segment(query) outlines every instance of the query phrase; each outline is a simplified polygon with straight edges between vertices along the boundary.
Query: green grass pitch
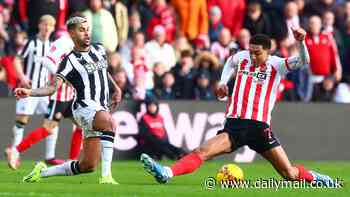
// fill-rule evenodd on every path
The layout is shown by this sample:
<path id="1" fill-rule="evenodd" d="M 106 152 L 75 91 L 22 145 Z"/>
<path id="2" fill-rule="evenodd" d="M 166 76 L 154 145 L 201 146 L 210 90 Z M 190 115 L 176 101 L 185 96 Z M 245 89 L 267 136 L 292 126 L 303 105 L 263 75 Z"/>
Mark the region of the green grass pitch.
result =
<path id="1" fill-rule="evenodd" d="M 309 188 L 305 189 L 286 188 L 277 190 L 276 188 L 266 189 L 259 189 L 255 188 L 245 189 L 225 189 L 217 188 L 213 190 L 209 190 L 204 187 L 204 180 L 208 177 L 216 175 L 216 171 L 224 164 L 231 163 L 227 161 L 213 161 L 207 162 L 194 174 L 177 177 L 169 183 L 165 185 L 158 185 L 153 178 L 145 173 L 140 163 L 136 161 L 115 161 L 112 168 L 114 177 L 121 185 L 101 185 L 97 184 L 100 173 L 99 171 L 89 174 L 72 177 L 55 177 L 44 179 L 38 183 L 21 183 L 22 177 L 30 171 L 34 165 L 34 161 L 23 161 L 20 169 L 16 171 L 9 170 L 5 161 L 0 161 L 0 197 L 6 196 L 13 197 L 29 197 L 33 196 L 44 197 L 105 197 L 110 196 L 133 197 L 155 197 L 159 196 L 163 197 L 170 196 L 186 197 L 203 196 L 242 196 L 246 197 L 253 196 L 267 196 L 271 197 L 290 196 L 308 196 L 312 197 L 329 196 L 339 196 L 350 197 L 350 189 L 348 184 L 350 180 L 350 162 L 342 161 L 312 162 L 296 162 L 305 164 L 307 168 L 322 172 L 344 180 L 345 187 L 338 189 L 313 189 Z M 280 178 L 270 165 L 264 161 L 259 161 L 251 164 L 237 164 L 243 169 L 246 179 L 255 180 L 261 178 L 267 179 L 270 178 Z"/>

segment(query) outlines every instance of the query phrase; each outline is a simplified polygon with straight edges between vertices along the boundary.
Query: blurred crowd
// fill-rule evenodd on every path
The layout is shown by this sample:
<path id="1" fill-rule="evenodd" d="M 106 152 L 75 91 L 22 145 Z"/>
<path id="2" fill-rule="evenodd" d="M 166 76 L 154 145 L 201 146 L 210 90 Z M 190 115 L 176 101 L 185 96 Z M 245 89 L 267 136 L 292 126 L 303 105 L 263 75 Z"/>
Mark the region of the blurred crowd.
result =
<path id="1" fill-rule="evenodd" d="M 301 27 L 307 30 L 306 44 L 310 53 L 311 63 L 298 70 L 291 72 L 283 79 L 279 88 L 279 100 L 294 101 L 330 101 L 350 103 L 350 1 L 342 0 L 123 0 L 0 0 L 0 96 L 9 96 L 17 84 L 16 72 L 13 66 L 14 56 L 21 50 L 29 36 L 36 35 L 39 17 L 48 13 L 57 19 L 56 30 L 51 39 L 56 39 L 66 32 L 65 22 L 69 16 L 78 12 L 86 16 L 92 28 L 92 41 L 102 43 L 108 51 L 109 71 L 123 91 L 124 99 L 143 100 L 147 97 L 153 97 L 162 100 L 186 99 L 195 100 L 215 100 L 214 91 L 218 83 L 225 60 L 238 51 L 248 49 L 249 40 L 252 35 L 259 33 L 268 34 L 272 39 L 271 54 L 286 57 L 298 54 L 298 44 L 294 39 L 290 29 Z"/>

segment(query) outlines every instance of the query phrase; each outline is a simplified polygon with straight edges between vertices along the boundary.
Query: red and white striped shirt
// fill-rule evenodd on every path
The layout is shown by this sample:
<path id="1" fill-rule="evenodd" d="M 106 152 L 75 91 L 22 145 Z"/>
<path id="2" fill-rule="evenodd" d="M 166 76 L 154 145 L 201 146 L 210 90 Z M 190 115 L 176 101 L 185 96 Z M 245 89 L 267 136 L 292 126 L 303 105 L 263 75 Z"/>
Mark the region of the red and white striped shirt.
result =
<path id="1" fill-rule="evenodd" d="M 275 56 L 269 56 L 265 64 L 255 67 L 252 63 L 250 58 L 249 51 L 245 50 L 246 51 L 241 51 L 230 57 L 227 61 L 225 66 L 232 66 L 236 71 L 236 78 L 232 93 L 229 97 L 226 109 L 226 117 L 233 118 L 252 119 L 270 124 L 271 120 L 271 115 L 276 99 L 278 91 L 278 87 L 282 76 L 289 70 L 287 58 L 282 58 Z"/>
<path id="2" fill-rule="evenodd" d="M 55 73 L 58 68 L 59 63 L 60 63 L 65 56 L 66 55 L 73 50 L 74 44 L 70 37 L 68 36 L 62 36 L 62 37 L 53 42 L 49 52 L 46 56 L 44 61 L 44 65 L 46 65 L 52 73 Z M 55 100 L 63 102 L 70 101 L 74 98 L 75 92 L 74 94 L 74 89 L 66 83 L 63 83 L 51 97 L 50 95 L 50 100 Z"/>

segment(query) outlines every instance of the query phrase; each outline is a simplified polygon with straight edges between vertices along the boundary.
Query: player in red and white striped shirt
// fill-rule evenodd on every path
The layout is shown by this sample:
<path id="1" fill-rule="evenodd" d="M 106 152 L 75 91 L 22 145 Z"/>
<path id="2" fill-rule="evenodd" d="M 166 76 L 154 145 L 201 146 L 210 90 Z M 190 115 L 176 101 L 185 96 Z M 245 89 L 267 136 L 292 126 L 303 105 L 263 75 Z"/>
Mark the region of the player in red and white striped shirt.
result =
<path id="1" fill-rule="evenodd" d="M 270 38 L 265 35 L 256 35 L 251 38 L 249 49 L 239 52 L 228 59 L 223 70 L 217 94 L 219 98 L 228 97 L 228 90 L 227 83 L 232 76 L 236 71 L 236 78 L 232 93 L 228 101 L 226 113 L 226 119 L 224 129 L 218 132 L 216 136 L 209 140 L 191 153 L 182 158 L 170 167 L 163 166 L 156 162 L 146 154 L 141 154 L 141 160 L 147 172 L 154 176 L 159 183 L 166 183 L 174 176 L 191 173 L 201 166 L 204 161 L 212 158 L 218 155 L 234 151 L 242 146 L 247 145 L 252 149 L 259 153 L 272 164 L 279 174 L 284 178 L 290 180 L 306 180 L 307 182 L 318 181 L 326 186 L 334 186 L 334 181 L 328 176 L 307 170 L 302 166 L 293 166 L 289 160 L 278 140 L 270 129 L 271 115 L 276 99 L 278 86 L 282 76 L 286 74 L 289 70 L 295 69 L 309 63 L 309 57 L 307 49 L 304 42 L 306 33 L 303 29 L 293 29 L 293 33 L 296 40 L 300 41 L 300 56 L 285 59 L 269 55 L 271 44 Z"/>

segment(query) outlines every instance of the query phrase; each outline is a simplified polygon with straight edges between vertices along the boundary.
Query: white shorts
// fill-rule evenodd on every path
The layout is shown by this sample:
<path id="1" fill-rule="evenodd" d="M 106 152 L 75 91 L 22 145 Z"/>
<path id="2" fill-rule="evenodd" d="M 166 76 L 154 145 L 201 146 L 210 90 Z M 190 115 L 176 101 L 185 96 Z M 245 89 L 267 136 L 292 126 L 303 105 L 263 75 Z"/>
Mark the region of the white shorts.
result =
<path id="1" fill-rule="evenodd" d="M 26 98 L 20 99 L 16 101 L 16 114 L 19 115 L 27 115 L 42 114 L 46 114 L 48 109 L 49 98 L 47 97 L 28 97 Z"/>
<path id="2" fill-rule="evenodd" d="M 103 107 L 99 104 L 93 101 L 88 101 L 84 100 L 84 103 L 88 104 L 87 105 L 86 107 L 83 107 L 78 104 L 74 104 L 72 105 L 77 105 L 77 107 L 75 110 L 73 106 L 73 116 L 75 120 L 82 129 L 83 129 L 84 133 L 84 138 L 95 137 L 97 137 L 102 136 L 102 132 L 98 131 L 95 131 L 93 127 L 93 123 L 95 116 L 96 112 L 101 111 L 108 111 Z"/>

